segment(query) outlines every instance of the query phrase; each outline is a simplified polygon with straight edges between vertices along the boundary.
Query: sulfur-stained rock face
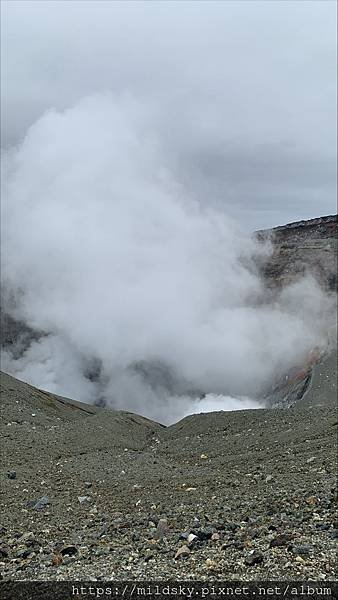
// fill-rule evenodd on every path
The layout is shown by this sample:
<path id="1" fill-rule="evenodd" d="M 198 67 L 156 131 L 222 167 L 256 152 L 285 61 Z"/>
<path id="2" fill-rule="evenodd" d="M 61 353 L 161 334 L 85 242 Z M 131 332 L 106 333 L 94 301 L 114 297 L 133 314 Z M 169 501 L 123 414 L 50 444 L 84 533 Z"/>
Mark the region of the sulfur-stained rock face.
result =
<path id="1" fill-rule="evenodd" d="M 331 215 L 306 221 L 302 221 L 289 224 L 266 231 L 260 231 L 256 234 L 259 240 L 269 239 L 273 246 L 272 255 L 263 267 L 262 272 L 269 290 L 273 293 L 290 284 L 306 274 L 313 276 L 324 290 L 330 293 L 337 293 L 337 215 Z M 302 364 L 295 365 L 289 372 L 282 373 L 266 392 L 265 399 L 267 406 L 285 408 L 297 405 L 312 405 L 335 404 L 337 395 L 337 352 L 335 348 L 324 354 L 313 348 Z M 336 323 L 332 323 L 333 329 Z"/>
<path id="2" fill-rule="evenodd" d="M 268 391 L 265 398 L 266 405 L 271 407 L 288 408 L 295 406 L 312 406 L 335 405 L 337 398 L 337 350 L 336 349 L 324 354 L 317 358 L 309 356 L 306 362 L 293 368 L 293 369 L 283 375 Z"/>

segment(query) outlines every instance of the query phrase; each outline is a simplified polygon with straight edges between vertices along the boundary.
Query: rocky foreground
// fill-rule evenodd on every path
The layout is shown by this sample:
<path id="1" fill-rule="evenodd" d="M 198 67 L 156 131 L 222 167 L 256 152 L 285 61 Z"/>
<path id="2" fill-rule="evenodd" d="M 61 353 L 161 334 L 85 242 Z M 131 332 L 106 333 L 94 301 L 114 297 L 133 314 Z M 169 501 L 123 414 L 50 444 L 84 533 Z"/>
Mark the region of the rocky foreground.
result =
<path id="1" fill-rule="evenodd" d="M 0 562 L 3 579 L 35 579 L 44 580 L 155 579 L 322 580 L 333 581 L 336 567 L 335 547 L 338 531 L 335 509 L 335 450 L 337 419 L 333 402 L 280 409 L 222 412 L 190 416 L 167 428 L 131 413 L 109 411 L 63 399 L 38 390 L 7 375 L 2 375 L 1 425 L 2 429 L 1 488 L 2 500 Z"/>

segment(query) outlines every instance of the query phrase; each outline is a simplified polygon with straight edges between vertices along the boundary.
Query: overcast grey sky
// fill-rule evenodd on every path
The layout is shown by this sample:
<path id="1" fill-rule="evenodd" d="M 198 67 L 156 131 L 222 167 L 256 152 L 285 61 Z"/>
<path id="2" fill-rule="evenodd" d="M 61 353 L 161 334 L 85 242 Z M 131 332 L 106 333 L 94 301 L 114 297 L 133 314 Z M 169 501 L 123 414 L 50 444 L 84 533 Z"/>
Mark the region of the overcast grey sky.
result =
<path id="1" fill-rule="evenodd" d="M 248 223 L 248 228 L 259 228 L 336 212 L 336 3 L 332 1 L 210 1 L 162 2 L 56 1 L 2 2 L 2 144 L 7 148 L 21 140 L 29 127 L 49 108 L 66 109 L 89 95 L 109 92 L 132 100 L 142 114 L 142 126 L 157 139 L 169 170 L 190 195 L 203 202 L 222 206 L 227 213 Z"/>

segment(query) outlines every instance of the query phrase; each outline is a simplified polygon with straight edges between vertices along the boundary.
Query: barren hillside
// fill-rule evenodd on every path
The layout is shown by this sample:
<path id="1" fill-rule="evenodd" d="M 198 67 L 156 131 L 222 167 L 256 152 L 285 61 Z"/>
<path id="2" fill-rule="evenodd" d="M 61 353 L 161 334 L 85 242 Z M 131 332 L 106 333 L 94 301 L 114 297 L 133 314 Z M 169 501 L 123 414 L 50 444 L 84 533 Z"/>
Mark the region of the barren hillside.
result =
<path id="1" fill-rule="evenodd" d="M 182 579 L 299 579 L 332 580 L 335 572 L 335 540 L 338 531 L 334 511 L 336 408 L 327 406 L 284 410 L 256 410 L 193 415 L 168 428 L 129 413 L 108 411 L 61 399 L 3 374 L 1 423 L 2 433 L 1 487 L 2 503 L 1 536 L 1 571 L 4 579 Z"/>

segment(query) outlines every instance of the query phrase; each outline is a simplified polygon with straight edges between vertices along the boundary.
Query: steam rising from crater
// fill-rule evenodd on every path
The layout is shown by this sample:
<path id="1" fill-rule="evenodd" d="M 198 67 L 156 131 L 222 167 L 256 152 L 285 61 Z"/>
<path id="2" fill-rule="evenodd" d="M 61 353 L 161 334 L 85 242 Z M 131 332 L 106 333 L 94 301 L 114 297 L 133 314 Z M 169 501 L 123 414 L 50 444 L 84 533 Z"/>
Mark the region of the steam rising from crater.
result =
<path id="1" fill-rule="evenodd" d="M 276 373 L 293 365 L 314 347 L 326 344 L 326 324 L 331 302 L 309 277 L 284 291 L 277 300 L 269 302 L 255 264 L 269 255 L 270 245 L 259 245 L 222 212 L 203 207 L 191 197 L 169 169 L 165 151 L 151 126 L 151 118 L 144 106 L 127 97 L 102 95 L 86 99 L 63 112 L 49 111 L 30 128 L 23 143 L 6 155 L 3 178 L 3 281 L 7 291 L 16 298 L 11 313 L 34 329 L 46 332 L 18 357 L 8 350 L 3 353 L 3 368 L 16 376 L 48 390 L 88 402 L 104 402 L 114 407 L 127 409 L 167 422 L 197 410 L 245 408 L 259 405 L 259 391 Z"/>

